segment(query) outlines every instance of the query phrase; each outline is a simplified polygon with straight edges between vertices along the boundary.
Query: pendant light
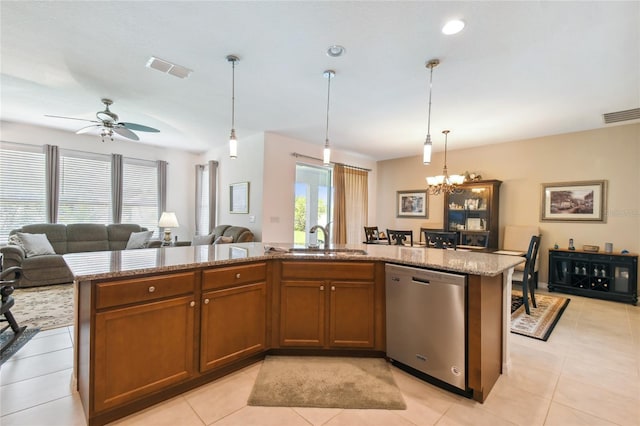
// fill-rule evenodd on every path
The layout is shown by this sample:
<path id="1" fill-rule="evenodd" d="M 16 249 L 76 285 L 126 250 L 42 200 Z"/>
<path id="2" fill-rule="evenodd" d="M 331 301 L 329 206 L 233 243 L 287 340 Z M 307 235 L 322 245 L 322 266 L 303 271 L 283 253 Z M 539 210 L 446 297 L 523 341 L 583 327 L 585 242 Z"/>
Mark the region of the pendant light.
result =
<path id="1" fill-rule="evenodd" d="M 426 64 L 426 68 L 430 68 L 429 92 L 428 115 L 428 126 L 427 133 L 425 141 L 423 148 L 423 165 L 429 165 L 431 161 L 432 143 L 430 133 L 430 128 L 432 89 L 432 81 L 433 69 L 441 62 L 437 59 L 431 59 Z"/>
<path id="2" fill-rule="evenodd" d="M 237 141 L 235 131 L 235 65 L 240 59 L 236 56 L 232 55 L 228 55 L 226 58 L 228 62 L 231 62 L 232 66 L 232 96 L 231 127 L 231 131 L 229 141 L 229 154 L 231 159 L 237 159 Z"/>
<path id="3" fill-rule="evenodd" d="M 464 183 L 465 176 L 461 175 L 449 175 L 447 168 L 447 145 L 449 130 L 441 131 L 445 136 L 444 167 L 442 175 L 427 177 L 426 180 L 428 184 L 428 193 L 432 195 L 460 193 L 461 191 L 458 185 Z"/>
<path id="4" fill-rule="evenodd" d="M 330 165 L 330 147 L 328 135 L 329 127 L 329 117 L 330 95 L 330 86 L 331 78 L 335 77 L 335 71 L 331 70 L 325 70 L 323 74 L 328 80 L 327 110 L 326 119 L 326 124 L 325 143 L 323 153 L 323 164 L 326 166 Z"/>

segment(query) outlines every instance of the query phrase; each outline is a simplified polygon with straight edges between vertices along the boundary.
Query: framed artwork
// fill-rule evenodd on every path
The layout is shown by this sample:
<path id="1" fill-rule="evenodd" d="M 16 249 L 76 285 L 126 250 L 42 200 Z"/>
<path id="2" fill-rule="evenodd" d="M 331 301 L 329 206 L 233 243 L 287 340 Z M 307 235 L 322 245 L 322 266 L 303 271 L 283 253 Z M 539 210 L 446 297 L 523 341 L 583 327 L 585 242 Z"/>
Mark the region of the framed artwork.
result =
<path id="1" fill-rule="evenodd" d="M 397 191 L 397 217 L 400 218 L 404 217 L 407 218 L 427 218 L 427 192 L 424 190 L 408 190 L 406 191 Z"/>
<path id="2" fill-rule="evenodd" d="M 229 258 L 232 259 L 247 258 L 248 256 L 248 250 L 247 248 L 232 246 L 230 247 L 229 248 Z"/>
<path id="3" fill-rule="evenodd" d="M 239 183 L 235 183 L 230 185 L 230 213 L 247 214 L 249 213 L 249 182 L 241 182 Z"/>
<path id="4" fill-rule="evenodd" d="M 568 182 L 552 183 L 543 183 L 541 186 L 541 221 L 594 222 L 606 222 L 606 199 L 607 181 L 603 180 L 595 181 Z"/>

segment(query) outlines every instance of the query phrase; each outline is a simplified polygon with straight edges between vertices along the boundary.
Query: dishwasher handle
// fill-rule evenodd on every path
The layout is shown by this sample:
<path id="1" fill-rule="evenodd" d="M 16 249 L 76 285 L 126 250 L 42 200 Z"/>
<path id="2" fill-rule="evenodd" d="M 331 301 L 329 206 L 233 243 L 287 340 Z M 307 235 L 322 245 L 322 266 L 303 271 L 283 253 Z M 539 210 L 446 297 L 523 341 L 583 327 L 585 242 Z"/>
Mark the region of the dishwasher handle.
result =
<path id="1" fill-rule="evenodd" d="M 417 277 L 413 276 L 415 277 L 412 277 L 412 281 L 416 283 L 424 284 L 428 285 L 430 284 L 430 280 L 428 279 Z"/>

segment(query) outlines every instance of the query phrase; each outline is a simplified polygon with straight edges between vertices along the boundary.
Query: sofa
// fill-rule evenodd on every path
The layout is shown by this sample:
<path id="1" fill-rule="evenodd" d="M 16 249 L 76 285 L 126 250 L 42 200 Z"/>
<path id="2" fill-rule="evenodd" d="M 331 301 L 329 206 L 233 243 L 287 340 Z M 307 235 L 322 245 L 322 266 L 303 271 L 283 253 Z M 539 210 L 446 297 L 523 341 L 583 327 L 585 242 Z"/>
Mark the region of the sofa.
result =
<path id="1" fill-rule="evenodd" d="M 197 236 L 193 238 L 192 245 L 205 245 L 212 244 L 233 243 L 254 242 L 254 235 L 251 230 L 245 227 L 228 225 L 217 225 L 210 234 L 203 236 Z"/>
<path id="2" fill-rule="evenodd" d="M 30 234 L 45 234 L 48 241 L 56 254 L 29 255 L 21 245 L 10 244 L 0 247 L 0 252 L 2 256 L 2 270 L 16 265 L 22 267 L 23 274 L 18 287 L 30 287 L 73 282 L 73 277 L 62 256 L 68 253 L 122 250 L 126 249 L 133 233 L 139 233 L 148 229 L 135 224 L 112 224 L 108 225 L 82 223 L 84 224 L 38 224 L 26 225 L 21 228 L 12 230 L 9 238 L 12 242 L 12 236 L 19 233 Z M 147 240 L 144 247 L 161 247 L 161 241 L 151 241 Z"/>

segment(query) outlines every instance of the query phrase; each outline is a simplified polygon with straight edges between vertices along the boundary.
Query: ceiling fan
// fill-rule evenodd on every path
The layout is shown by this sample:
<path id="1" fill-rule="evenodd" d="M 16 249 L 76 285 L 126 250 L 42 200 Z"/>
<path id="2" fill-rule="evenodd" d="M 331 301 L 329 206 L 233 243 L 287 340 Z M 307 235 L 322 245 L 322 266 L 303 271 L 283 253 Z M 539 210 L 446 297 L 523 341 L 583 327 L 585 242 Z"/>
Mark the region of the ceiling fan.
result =
<path id="1" fill-rule="evenodd" d="M 95 123 L 77 130 L 75 134 L 80 134 L 85 133 L 95 128 L 101 128 L 100 134 L 104 143 L 104 137 L 109 137 L 113 142 L 113 134 L 114 132 L 126 138 L 137 141 L 139 138 L 132 130 L 147 132 L 159 132 L 159 130 L 154 128 L 134 123 L 120 122 L 118 115 L 109 110 L 109 106 L 113 104 L 113 100 L 106 98 L 100 99 L 105 106 L 105 111 L 97 111 L 96 116 L 97 120 L 91 120 L 78 118 L 49 115 L 44 116 L 57 118 L 70 119 Z"/>

